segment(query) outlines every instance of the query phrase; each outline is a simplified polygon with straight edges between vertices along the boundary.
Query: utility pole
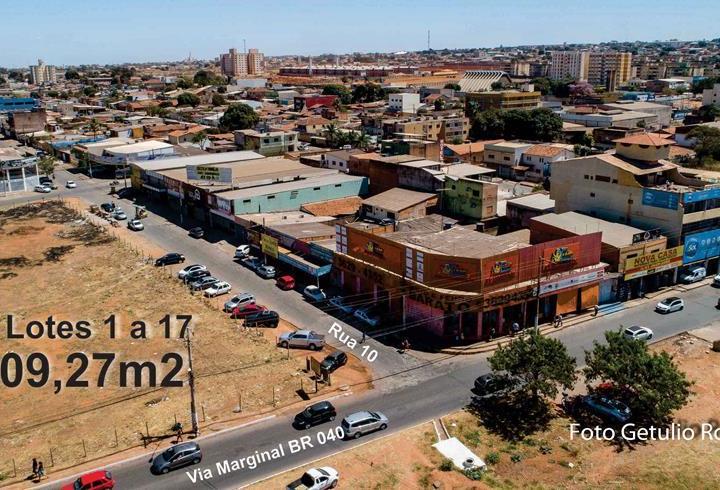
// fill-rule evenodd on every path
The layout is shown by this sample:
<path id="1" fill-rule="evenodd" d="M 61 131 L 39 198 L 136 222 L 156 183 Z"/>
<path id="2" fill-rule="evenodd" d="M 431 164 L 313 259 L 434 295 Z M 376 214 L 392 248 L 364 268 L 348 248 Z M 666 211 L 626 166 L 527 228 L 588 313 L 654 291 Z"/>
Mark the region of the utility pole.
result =
<path id="1" fill-rule="evenodd" d="M 191 344 L 192 328 L 189 326 L 186 333 L 186 342 L 188 361 L 188 379 L 190 391 L 190 403 L 191 421 L 193 434 L 197 437 L 199 434 L 198 419 L 196 407 L 194 379 L 195 377 L 192 362 L 192 348 Z"/>
<path id="2" fill-rule="evenodd" d="M 542 256 L 538 256 L 538 261 L 537 280 L 535 297 L 536 301 L 536 308 L 534 322 L 534 328 L 537 329 L 539 325 L 540 305 L 540 291 L 542 271 L 543 260 L 544 260 Z"/>

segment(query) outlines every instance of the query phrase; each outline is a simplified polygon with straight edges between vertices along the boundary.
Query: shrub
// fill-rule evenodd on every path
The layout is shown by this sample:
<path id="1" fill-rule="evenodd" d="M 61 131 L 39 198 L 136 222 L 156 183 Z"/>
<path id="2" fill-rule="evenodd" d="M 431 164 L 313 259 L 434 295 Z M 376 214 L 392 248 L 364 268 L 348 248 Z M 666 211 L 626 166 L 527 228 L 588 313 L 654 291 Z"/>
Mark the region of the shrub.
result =
<path id="1" fill-rule="evenodd" d="M 499 463 L 500 461 L 500 455 L 497 451 L 492 451 L 487 454 L 485 459 L 487 464 L 495 465 Z"/>
<path id="2" fill-rule="evenodd" d="M 453 467 L 453 463 L 450 459 L 444 458 L 440 464 L 439 469 L 442 471 L 447 472 L 452 471 Z"/>

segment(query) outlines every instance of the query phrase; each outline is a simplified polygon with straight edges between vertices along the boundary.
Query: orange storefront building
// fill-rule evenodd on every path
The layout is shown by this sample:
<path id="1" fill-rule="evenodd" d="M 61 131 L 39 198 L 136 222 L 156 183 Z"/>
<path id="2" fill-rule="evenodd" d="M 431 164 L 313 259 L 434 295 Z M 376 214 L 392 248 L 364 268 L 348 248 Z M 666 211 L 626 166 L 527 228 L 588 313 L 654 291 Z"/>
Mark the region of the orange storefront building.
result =
<path id="1" fill-rule="evenodd" d="M 377 234 L 374 230 L 348 225 L 336 225 L 336 250 L 333 267 L 336 280 L 348 297 L 361 298 L 358 303 L 375 305 L 384 321 L 383 330 L 420 329 L 451 343 L 466 343 L 488 338 L 492 331 L 497 336 L 507 333 L 514 322 L 524 327 L 533 326 L 537 314 L 541 323 L 551 320 L 555 315 L 575 312 L 597 305 L 599 286 L 606 264 L 600 263 L 601 233 L 594 233 L 530 245 L 524 232 L 495 237 L 462 226 L 435 232 L 397 232 Z"/>

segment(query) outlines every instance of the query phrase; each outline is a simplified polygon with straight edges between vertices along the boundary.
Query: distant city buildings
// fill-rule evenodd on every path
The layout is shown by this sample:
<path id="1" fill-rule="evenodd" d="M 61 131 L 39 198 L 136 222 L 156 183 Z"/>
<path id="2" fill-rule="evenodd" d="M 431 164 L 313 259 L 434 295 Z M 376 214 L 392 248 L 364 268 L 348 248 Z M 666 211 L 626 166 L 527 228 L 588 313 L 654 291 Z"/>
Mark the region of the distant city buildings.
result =
<path id="1" fill-rule="evenodd" d="M 40 59 L 38 59 L 38 64 L 30 66 L 31 83 L 35 85 L 50 84 L 56 82 L 56 71 L 55 66 L 47 65 Z"/>
<path id="2" fill-rule="evenodd" d="M 631 79 L 632 54 L 627 52 L 603 51 L 553 51 L 551 57 L 552 63 L 549 70 L 550 79 L 560 80 L 569 78 L 574 80 L 587 81 L 594 85 L 602 85 L 612 90 Z"/>
<path id="3" fill-rule="evenodd" d="M 549 71 L 550 78 L 556 80 L 570 79 L 575 80 L 587 80 L 589 59 L 588 52 L 582 51 L 553 51 L 551 55 L 551 63 Z"/>
<path id="4" fill-rule="evenodd" d="M 264 54 L 253 48 L 246 53 L 239 53 L 235 48 L 231 48 L 228 53 L 221 54 L 220 58 L 221 70 L 224 76 L 236 77 L 248 75 L 257 75 L 264 72 Z"/>
<path id="5" fill-rule="evenodd" d="M 720 84 L 713 84 L 715 85 L 711 88 L 703 90 L 703 105 L 720 104 Z"/>

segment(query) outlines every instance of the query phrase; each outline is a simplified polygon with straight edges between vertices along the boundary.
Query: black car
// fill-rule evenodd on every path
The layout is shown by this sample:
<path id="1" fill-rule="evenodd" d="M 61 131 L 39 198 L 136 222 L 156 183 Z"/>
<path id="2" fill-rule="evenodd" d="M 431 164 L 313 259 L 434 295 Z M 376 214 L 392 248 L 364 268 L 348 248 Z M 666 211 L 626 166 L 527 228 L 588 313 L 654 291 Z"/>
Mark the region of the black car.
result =
<path id="1" fill-rule="evenodd" d="M 206 269 L 202 270 L 196 270 L 186 275 L 183 279 L 186 284 L 191 283 L 200 279 L 211 275 L 210 271 Z"/>
<path id="2" fill-rule="evenodd" d="M 278 326 L 279 322 L 279 316 L 277 312 L 273 311 L 261 311 L 248 315 L 245 319 L 245 326 L 250 327 L 263 327 L 274 328 Z"/>
<path id="3" fill-rule="evenodd" d="M 321 366 L 322 369 L 329 373 L 331 373 L 340 367 L 341 367 L 347 363 L 348 358 L 346 353 L 337 349 L 336 351 L 330 354 L 322 361 Z"/>
<path id="4" fill-rule="evenodd" d="M 326 401 L 322 401 L 309 406 L 304 410 L 296 415 L 294 419 L 293 424 L 296 428 L 309 429 L 314 426 L 329 421 L 333 421 L 337 415 L 335 407 L 331 403 Z"/>
<path id="5" fill-rule="evenodd" d="M 521 385 L 517 378 L 490 373 L 481 376 L 476 379 L 474 383 L 474 388 L 475 394 L 481 397 L 502 396 L 508 394 L 516 389 Z"/>
<path id="6" fill-rule="evenodd" d="M 155 264 L 157 266 L 162 266 L 180 263 L 182 263 L 185 261 L 185 257 L 181 254 L 177 253 L 169 253 L 156 259 Z"/>
<path id="7" fill-rule="evenodd" d="M 196 227 L 189 230 L 189 236 L 195 238 L 201 238 L 204 236 L 204 232 L 203 228 L 199 227 Z"/>
<path id="8" fill-rule="evenodd" d="M 114 212 L 114 211 L 116 207 L 114 203 L 102 203 L 100 206 L 102 210 L 109 213 Z"/>
<path id="9" fill-rule="evenodd" d="M 220 281 L 218 279 L 211 276 L 208 276 L 201 278 L 196 281 L 189 283 L 190 288 L 195 291 L 202 291 L 209 288 L 215 284 Z"/>

